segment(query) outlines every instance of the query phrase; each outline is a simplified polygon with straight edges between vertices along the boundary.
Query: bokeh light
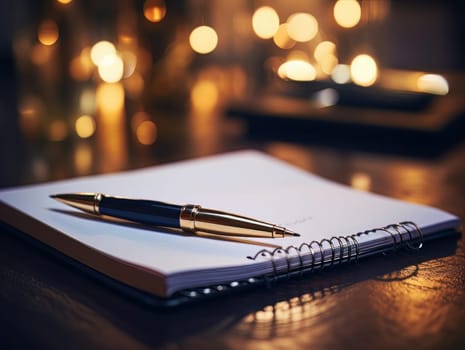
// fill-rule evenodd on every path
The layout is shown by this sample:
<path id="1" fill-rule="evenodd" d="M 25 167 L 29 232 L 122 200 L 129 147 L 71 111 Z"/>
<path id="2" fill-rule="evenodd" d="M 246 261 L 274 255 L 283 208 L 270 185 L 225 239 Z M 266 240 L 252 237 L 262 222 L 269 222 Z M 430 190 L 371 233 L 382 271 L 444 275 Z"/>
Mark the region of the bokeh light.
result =
<path id="1" fill-rule="evenodd" d="M 286 23 L 282 23 L 279 27 L 277 31 L 273 36 L 273 40 L 277 47 L 284 49 L 289 49 L 295 46 L 296 42 L 289 36 L 287 26 L 289 25 Z"/>
<path id="2" fill-rule="evenodd" d="M 304 42 L 312 40 L 318 32 L 318 23 L 314 16 L 310 14 L 306 13 L 295 13 L 288 18 L 287 22 L 288 26 L 287 29 L 290 37 L 296 41 L 300 42 Z"/>
<path id="3" fill-rule="evenodd" d="M 70 4 L 72 1 L 73 0 L 56 0 L 57 2 L 61 4 L 66 5 Z"/>
<path id="4" fill-rule="evenodd" d="M 110 42 L 108 41 L 100 41 L 95 44 L 92 47 L 90 52 L 90 56 L 93 63 L 97 66 L 99 66 L 104 57 L 111 55 L 116 55 L 116 49 L 114 45 Z"/>
<path id="5" fill-rule="evenodd" d="M 131 121 L 131 128 L 134 133 L 136 133 L 137 128 L 143 121 L 151 119 L 149 114 L 143 111 L 138 111 L 132 116 Z"/>
<path id="6" fill-rule="evenodd" d="M 125 92 L 121 83 L 110 84 L 106 83 L 102 83 L 97 86 L 96 92 L 96 101 L 97 109 L 100 115 L 102 120 L 110 119 L 120 115 L 124 109 Z"/>
<path id="7" fill-rule="evenodd" d="M 368 174 L 360 172 L 355 172 L 351 177 L 350 181 L 351 187 L 364 191 L 368 191 L 371 189 L 372 181 L 371 177 Z"/>
<path id="8" fill-rule="evenodd" d="M 329 41 L 321 41 L 316 47 L 314 51 L 314 56 L 317 61 L 324 61 L 328 56 L 335 55 L 336 46 L 333 42 Z"/>
<path id="9" fill-rule="evenodd" d="M 351 77 L 354 83 L 358 85 L 366 87 L 373 85 L 376 81 L 378 77 L 378 69 L 376 61 L 370 56 L 366 54 L 362 54 L 355 57 L 352 61 L 350 67 Z"/>
<path id="10" fill-rule="evenodd" d="M 81 51 L 80 55 L 71 60 L 69 70 L 70 68 L 70 73 L 72 78 L 78 81 L 83 81 L 89 79 L 93 73 L 94 67 L 93 63 L 90 56 L 90 48 L 86 48 Z"/>
<path id="11" fill-rule="evenodd" d="M 343 64 L 339 64 L 334 67 L 334 68 L 331 73 L 331 77 L 333 81 L 339 84 L 343 84 L 347 83 L 351 81 L 351 77 L 350 66 L 348 65 Z"/>
<path id="12" fill-rule="evenodd" d="M 163 0 L 146 0 L 144 4 L 144 15 L 147 20 L 154 23 L 159 22 L 165 17 L 167 11 L 165 1 Z"/>
<path id="13" fill-rule="evenodd" d="M 435 74 L 423 74 L 418 78 L 417 83 L 417 87 L 419 91 L 439 95 L 446 95 L 449 91 L 449 85 L 447 80 L 443 76 Z"/>
<path id="14" fill-rule="evenodd" d="M 207 54 L 215 50 L 218 43 L 218 36 L 215 30 L 208 26 L 199 26 L 192 31 L 189 37 L 189 42 L 192 49 L 196 52 L 202 54 Z"/>
<path id="15" fill-rule="evenodd" d="M 292 50 L 287 56 L 286 61 L 296 60 L 300 60 L 310 62 L 310 61 L 309 54 L 308 56 L 306 49 L 305 51 L 301 50 Z"/>
<path id="16" fill-rule="evenodd" d="M 336 55 L 336 46 L 333 42 L 329 41 L 324 41 L 319 43 L 316 47 L 314 51 L 314 57 L 325 74 L 330 74 L 338 63 L 338 59 Z"/>
<path id="17" fill-rule="evenodd" d="M 124 70 L 123 77 L 126 78 L 130 77 L 135 72 L 137 64 L 137 56 L 133 53 L 129 51 L 125 51 L 121 53 L 121 57 L 123 61 L 124 65 Z"/>
<path id="18" fill-rule="evenodd" d="M 98 67 L 98 73 L 102 80 L 108 83 L 114 83 L 119 81 L 122 79 L 124 71 L 124 66 L 123 61 L 120 56 L 115 54 L 113 55 L 108 55 L 102 58 Z"/>
<path id="19" fill-rule="evenodd" d="M 89 115 L 82 115 L 76 119 L 75 126 L 75 130 L 77 135 L 81 138 L 87 138 L 91 137 L 94 133 L 96 128 L 96 126 L 94 118 Z"/>
<path id="20" fill-rule="evenodd" d="M 48 46 L 54 45 L 58 40 L 59 36 L 58 27 L 56 23 L 54 21 L 50 20 L 44 20 L 40 25 L 38 29 L 38 39 L 41 44 Z"/>
<path id="21" fill-rule="evenodd" d="M 98 167 L 103 172 L 117 171 L 123 169 L 127 163 L 128 159 L 127 137 L 125 109 L 125 92 L 122 83 L 101 83 L 97 85 L 96 94 L 96 102 L 97 106 L 96 121 L 97 126 L 96 133 L 96 142 L 99 152 L 104 156 L 99 158 Z"/>
<path id="22" fill-rule="evenodd" d="M 143 145 L 149 145 L 153 144 L 156 140 L 158 135 L 157 126 L 151 119 L 150 115 L 143 111 L 139 111 L 132 116 L 131 123 L 131 127 L 136 137 L 137 141 Z"/>
<path id="23" fill-rule="evenodd" d="M 80 110 L 85 114 L 91 114 L 95 113 L 96 109 L 96 101 L 95 90 L 92 88 L 87 88 L 82 91 L 80 95 L 79 102 Z"/>
<path id="24" fill-rule="evenodd" d="M 296 59 L 292 59 L 287 61 L 280 65 L 278 69 L 278 76 L 283 79 L 287 79 L 297 81 L 313 81 L 316 77 L 316 71 L 312 64 L 304 60 Z"/>
<path id="25" fill-rule="evenodd" d="M 48 137 L 50 141 L 63 141 L 68 135 L 68 127 L 65 121 L 61 120 L 58 119 L 51 122 L 48 126 Z"/>
<path id="26" fill-rule="evenodd" d="M 213 82 L 207 79 L 201 79 L 195 83 L 191 91 L 191 102 L 193 109 L 198 112 L 209 112 L 215 109 L 218 104 L 219 98 L 219 93 L 217 85 Z"/>
<path id="27" fill-rule="evenodd" d="M 137 139 L 141 144 L 146 145 L 151 145 L 156 141 L 157 137 L 157 127 L 156 125 L 153 121 L 149 120 L 144 120 L 137 126 L 136 131 L 136 135 Z"/>
<path id="28" fill-rule="evenodd" d="M 359 22 L 361 18 L 361 7 L 359 3 L 355 0 L 338 0 L 334 6 L 333 12 L 336 23 L 342 27 L 347 28 L 351 28 L 356 26 Z"/>
<path id="29" fill-rule="evenodd" d="M 278 30 L 280 22 L 279 16 L 276 11 L 272 8 L 268 6 L 264 6 L 257 9 L 254 13 L 252 19 L 252 26 L 255 33 L 259 38 L 265 39 L 269 39 L 273 37 Z"/>

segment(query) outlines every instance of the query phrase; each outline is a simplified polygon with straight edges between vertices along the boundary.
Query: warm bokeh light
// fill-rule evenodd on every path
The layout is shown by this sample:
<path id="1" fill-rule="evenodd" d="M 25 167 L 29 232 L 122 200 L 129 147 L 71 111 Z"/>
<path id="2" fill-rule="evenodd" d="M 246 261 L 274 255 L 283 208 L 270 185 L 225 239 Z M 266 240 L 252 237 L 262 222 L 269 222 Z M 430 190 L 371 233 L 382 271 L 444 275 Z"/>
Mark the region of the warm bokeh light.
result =
<path id="1" fill-rule="evenodd" d="M 343 64 L 339 64 L 334 67 L 334 68 L 331 73 L 331 77 L 333 81 L 339 84 L 343 84 L 347 83 L 351 81 L 351 77 L 350 66 L 348 65 Z"/>
<path id="2" fill-rule="evenodd" d="M 219 97 L 219 93 L 217 85 L 213 82 L 207 79 L 196 82 L 191 91 L 191 102 L 193 110 L 200 112 L 209 112 L 215 109 L 218 103 Z"/>
<path id="3" fill-rule="evenodd" d="M 338 65 L 338 59 L 336 56 L 332 55 L 330 55 L 323 61 L 319 62 L 320 67 L 323 72 L 327 75 L 329 75 L 333 72 L 334 68 Z"/>
<path id="4" fill-rule="evenodd" d="M 351 28 L 357 25 L 361 18 L 361 7 L 357 0 L 339 0 L 335 4 L 333 13 L 336 21 L 339 26 L 346 28 Z"/>
<path id="5" fill-rule="evenodd" d="M 90 52 L 90 56 L 93 63 L 97 66 L 99 66 L 104 57 L 109 56 L 116 55 L 116 49 L 114 45 L 110 42 L 108 41 L 100 41 L 95 44 L 92 47 Z"/>
<path id="6" fill-rule="evenodd" d="M 318 32 L 318 23 L 314 16 L 310 14 L 306 13 L 295 13 L 288 18 L 287 22 L 288 26 L 287 29 L 290 37 L 296 41 L 300 42 L 304 42 L 312 40 Z"/>
<path id="7" fill-rule="evenodd" d="M 126 123 L 125 110 L 125 92 L 121 83 L 102 83 L 97 86 L 96 95 L 97 108 L 96 119 L 96 138 L 98 151 L 102 156 L 98 162 L 99 171 L 106 172 L 120 170 L 127 166 L 128 156 Z"/>
<path id="8" fill-rule="evenodd" d="M 86 48 L 81 51 L 80 55 L 71 60 L 70 67 L 69 66 L 71 77 L 78 81 L 82 81 L 86 80 L 90 78 L 94 69 L 93 63 L 90 56 L 90 48 Z"/>
<path id="9" fill-rule="evenodd" d="M 65 5 L 69 4 L 73 1 L 71 0 L 55 0 L 59 3 Z"/>
<path id="10" fill-rule="evenodd" d="M 372 182 L 371 178 L 368 174 L 359 172 L 352 174 L 350 181 L 351 186 L 356 189 L 365 191 L 369 191 L 371 188 L 371 182 Z"/>
<path id="11" fill-rule="evenodd" d="M 306 51 L 298 50 L 292 50 L 287 56 L 286 61 L 297 60 L 307 61 L 309 62 L 310 60 L 308 55 Z"/>
<path id="12" fill-rule="evenodd" d="M 137 127 L 135 132 L 136 134 L 137 139 L 141 144 L 146 145 L 151 145 L 156 141 L 157 135 L 157 127 L 155 123 L 153 121 L 149 120 L 145 120 L 140 123 Z"/>
<path id="13" fill-rule="evenodd" d="M 376 61 L 370 56 L 366 54 L 362 54 L 355 57 L 352 61 L 350 67 L 351 77 L 354 83 L 358 85 L 367 87 L 373 85 L 376 81 L 378 77 L 378 69 Z"/>
<path id="14" fill-rule="evenodd" d="M 216 31 L 212 28 L 208 26 L 199 26 L 192 31 L 189 37 L 189 42 L 192 49 L 196 52 L 202 54 L 207 54 L 213 51 L 216 47 L 218 43 L 218 37 Z"/>
<path id="15" fill-rule="evenodd" d="M 336 46 L 333 42 L 329 41 L 321 41 L 316 47 L 314 51 L 314 56 L 317 61 L 324 61 L 327 57 L 331 55 L 335 55 Z"/>
<path id="16" fill-rule="evenodd" d="M 136 133 L 137 127 L 144 121 L 149 120 L 151 119 L 149 114 L 143 111 L 138 111 L 132 116 L 131 121 L 131 128 L 134 133 Z"/>
<path id="17" fill-rule="evenodd" d="M 288 79 L 296 81 L 313 81 L 316 77 L 316 71 L 312 64 L 306 61 L 297 59 L 293 59 L 283 63 L 278 69 L 278 76 L 283 79 Z"/>
<path id="18" fill-rule="evenodd" d="M 98 66 L 98 73 L 102 80 L 108 83 L 114 83 L 119 81 L 122 79 L 124 71 L 124 65 L 123 61 L 120 56 L 115 54 L 113 55 L 108 55 L 103 57 L 100 62 Z"/>
<path id="19" fill-rule="evenodd" d="M 278 31 L 274 34 L 273 39 L 274 43 L 280 48 L 284 49 L 288 49 L 292 48 L 295 44 L 296 42 L 289 36 L 287 28 L 287 23 L 284 23 L 279 26 Z"/>
<path id="20" fill-rule="evenodd" d="M 126 33 L 122 32 L 124 33 L 119 33 L 118 38 L 118 42 L 122 45 L 126 47 L 130 47 L 138 45 L 137 44 L 137 40 L 136 36 L 132 33 Z"/>
<path id="21" fill-rule="evenodd" d="M 96 92 L 96 103 L 98 111 L 104 121 L 106 117 L 110 118 L 114 115 L 119 115 L 123 113 L 124 109 L 124 103 L 125 95 L 123 86 L 119 83 L 113 84 L 103 83 L 98 85 Z"/>
<path id="22" fill-rule="evenodd" d="M 137 64 L 137 57 L 134 53 L 127 51 L 125 51 L 121 53 L 121 57 L 123 61 L 124 66 L 124 70 L 123 77 L 126 78 L 130 77 L 135 71 Z"/>
<path id="23" fill-rule="evenodd" d="M 38 29 L 38 39 L 41 44 L 48 46 L 54 45 L 57 41 L 59 37 L 58 27 L 57 25 L 54 21 L 50 20 L 44 20 L 40 25 Z"/>
<path id="24" fill-rule="evenodd" d="M 54 141 L 63 141 L 68 135 L 68 128 L 66 123 L 62 120 L 54 120 L 49 124 L 48 131 L 48 136 L 49 140 Z"/>
<path id="25" fill-rule="evenodd" d="M 266 39 L 272 38 L 278 30 L 280 22 L 279 16 L 276 11 L 272 8 L 268 6 L 264 6 L 257 9 L 254 13 L 252 19 L 252 26 L 255 33 L 259 38 Z"/>
<path id="26" fill-rule="evenodd" d="M 75 130 L 77 135 L 81 138 L 87 138 L 91 137 L 94 133 L 96 128 L 96 124 L 94 118 L 89 115 L 82 115 L 76 119 L 75 126 Z"/>
<path id="27" fill-rule="evenodd" d="M 316 47 L 314 51 L 314 56 L 316 60 L 325 74 L 330 74 L 338 63 L 338 60 L 336 56 L 336 46 L 333 42 L 329 41 L 324 41 L 319 43 Z"/>
<path id="28" fill-rule="evenodd" d="M 443 76 L 435 74 L 423 74 L 418 78 L 417 83 L 417 87 L 419 91 L 439 95 L 446 95 L 449 91 L 449 85 L 447 80 Z"/>
<path id="29" fill-rule="evenodd" d="M 159 22 L 165 17 L 167 9 L 166 10 L 166 5 L 164 0 L 146 0 L 144 4 L 144 15 L 147 20 L 154 23 Z"/>
<path id="30" fill-rule="evenodd" d="M 96 99 L 95 92 L 93 88 L 88 88 L 84 90 L 83 90 L 80 95 L 79 104 L 81 112 L 85 114 L 94 114 L 96 110 Z"/>

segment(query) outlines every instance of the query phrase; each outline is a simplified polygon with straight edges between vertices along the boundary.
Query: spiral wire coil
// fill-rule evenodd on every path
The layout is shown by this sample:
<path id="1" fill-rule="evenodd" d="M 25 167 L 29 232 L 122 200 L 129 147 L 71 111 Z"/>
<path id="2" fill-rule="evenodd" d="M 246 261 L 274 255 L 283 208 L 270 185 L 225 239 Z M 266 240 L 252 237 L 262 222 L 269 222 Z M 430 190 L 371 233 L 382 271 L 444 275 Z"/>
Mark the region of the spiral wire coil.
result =
<path id="1" fill-rule="evenodd" d="M 302 276 L 303 274 L 345 263 L 357 262 L 360 257 L 377 253 L 387 254 L 397 251 L 402 248 L 409 250 L 418 250 L 422 248 L 424 239 L 421 229 L 412 221 L 405 221 L 395 224 L 368 230 L 345 236 L 335 236 L 317 241 L 305 242 L 296 247 L 292 245 L 285 248 L 277 248 L 273 250 L 263 249 L 259 251 L 252 257 L 246 257 L 252 260 L 265 259 L 271 262 L 271 273 L 238 281 L 201 288 L 190 289 L 179 292 L 178 294 L 188 299 L 194 299 L 232 292 L 236 290 L 240 290 L 255 285 L 266 284 L 270 281 L 293 276 Z M 388 247 L 384 246 L 374 251 L 370 249 L 363 253 L 359 238 L 365 235 L 369 235 L 377 232 L 383 232 L 393 241 Z"/>
<path id="2" fill-rule="evenodd" d="M 419 227 L 413 222 L 409 221 L 404 221 L 396 224 L 391 224 L 387 226 L 363 231 L 355 234 L 344 236 L 335 236 L 318 241 L 314 240 L 308 243 L 303 243 L 299 246 L 289 246 L 285 248 L 278 247 L 273 250 L 263 249 L 259 251 L 252 257 L 247 257 L 252 260 L 263 259 L 268 259 L 271 263 L 272 271 L 271 275 L 275 277 L 283 273 L 289 275 L 291 271 L 297 271 L 301 274 L 319 269 L 330 267 L 344 263 L 357 262 L 360 256 L 373 253 L 369 251 L 363 254 L 359 240 L 361 236 L 375 233 L 380 231 L 385 233 L 393 240 L 389 248 L 383 248 L 382 254 L 387 254 L 392 251 L 396 251 L 401 248 L 406 248 L 410 250 L 419 250 L 423 245 L 423 234 Z M 284 260 L 284 267 L 281 266 Z"/>

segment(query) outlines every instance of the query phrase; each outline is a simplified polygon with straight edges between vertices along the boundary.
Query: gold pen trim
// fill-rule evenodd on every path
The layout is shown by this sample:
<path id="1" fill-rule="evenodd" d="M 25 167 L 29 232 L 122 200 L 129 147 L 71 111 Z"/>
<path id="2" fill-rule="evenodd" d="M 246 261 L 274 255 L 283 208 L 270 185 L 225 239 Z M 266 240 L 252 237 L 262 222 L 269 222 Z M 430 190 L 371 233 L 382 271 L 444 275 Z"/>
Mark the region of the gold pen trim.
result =
<path id="1" fill-rule="evenodd" d="M 203 208 L 197 205 L 189 205 L 182 207 L 180 215 L 180 227 L 185 231 L 192 233 L 199 232 L 203 232 L 224 235 L 250 237 L 277 238 L 282 238 L 288 236 L 299 236 L 299 235 L 283 227 L 247 217 L 210 209 Z"/>
<path id="2" fill-rule="evenodd" d="M 187 232 L 195 233 L 196 229 L 195 225 L 196 223 L 196 216 L 198 212 L 201 207 L 197 205 L 193 205 L 189 204 L 182 207 L 180 215 L 180 225 L 181 229 Z"/>
<path id="3" fill-rule="evenodd" d="M 100 215 L 100 203 L 103 197 L 103 193 L 75 193 L 71 194 L 63 194 L 51 195 L 50 197 L 61 202 L 65 204 L 81 210 L 93 214 Z"/>
<path id="4" fill-rule="evenodd" d="M 102 199 L 103 195 L 102 193 L 96 193 L 94 197 L 93 204 L 94 213 L 98 215 L 100 215 L 100 203 Z"/>

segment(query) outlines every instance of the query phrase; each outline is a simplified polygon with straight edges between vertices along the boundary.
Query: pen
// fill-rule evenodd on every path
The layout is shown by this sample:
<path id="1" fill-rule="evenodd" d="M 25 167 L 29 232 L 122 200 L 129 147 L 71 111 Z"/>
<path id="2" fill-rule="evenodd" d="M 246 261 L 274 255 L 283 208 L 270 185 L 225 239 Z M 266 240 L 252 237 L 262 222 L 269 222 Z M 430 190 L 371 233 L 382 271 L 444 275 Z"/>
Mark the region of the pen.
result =
<path id="1" fill-rule="evenodd" d="M 103 215 L 155 226 L 174 228 L 179 228 L 187 232 L 204 232 L 222 235 L 277 238 L 277 237 L 296 236 L 300 235 L 283 227 L 262 221 L 247 217 L 217 210 L 203 208 L 198 205 L 179 205 L 150 200 L 132 199 L 110 196 L 99 193 L 72 193 L 51 195 L 50 197 L 63 203 L 92 214 Z"/>

